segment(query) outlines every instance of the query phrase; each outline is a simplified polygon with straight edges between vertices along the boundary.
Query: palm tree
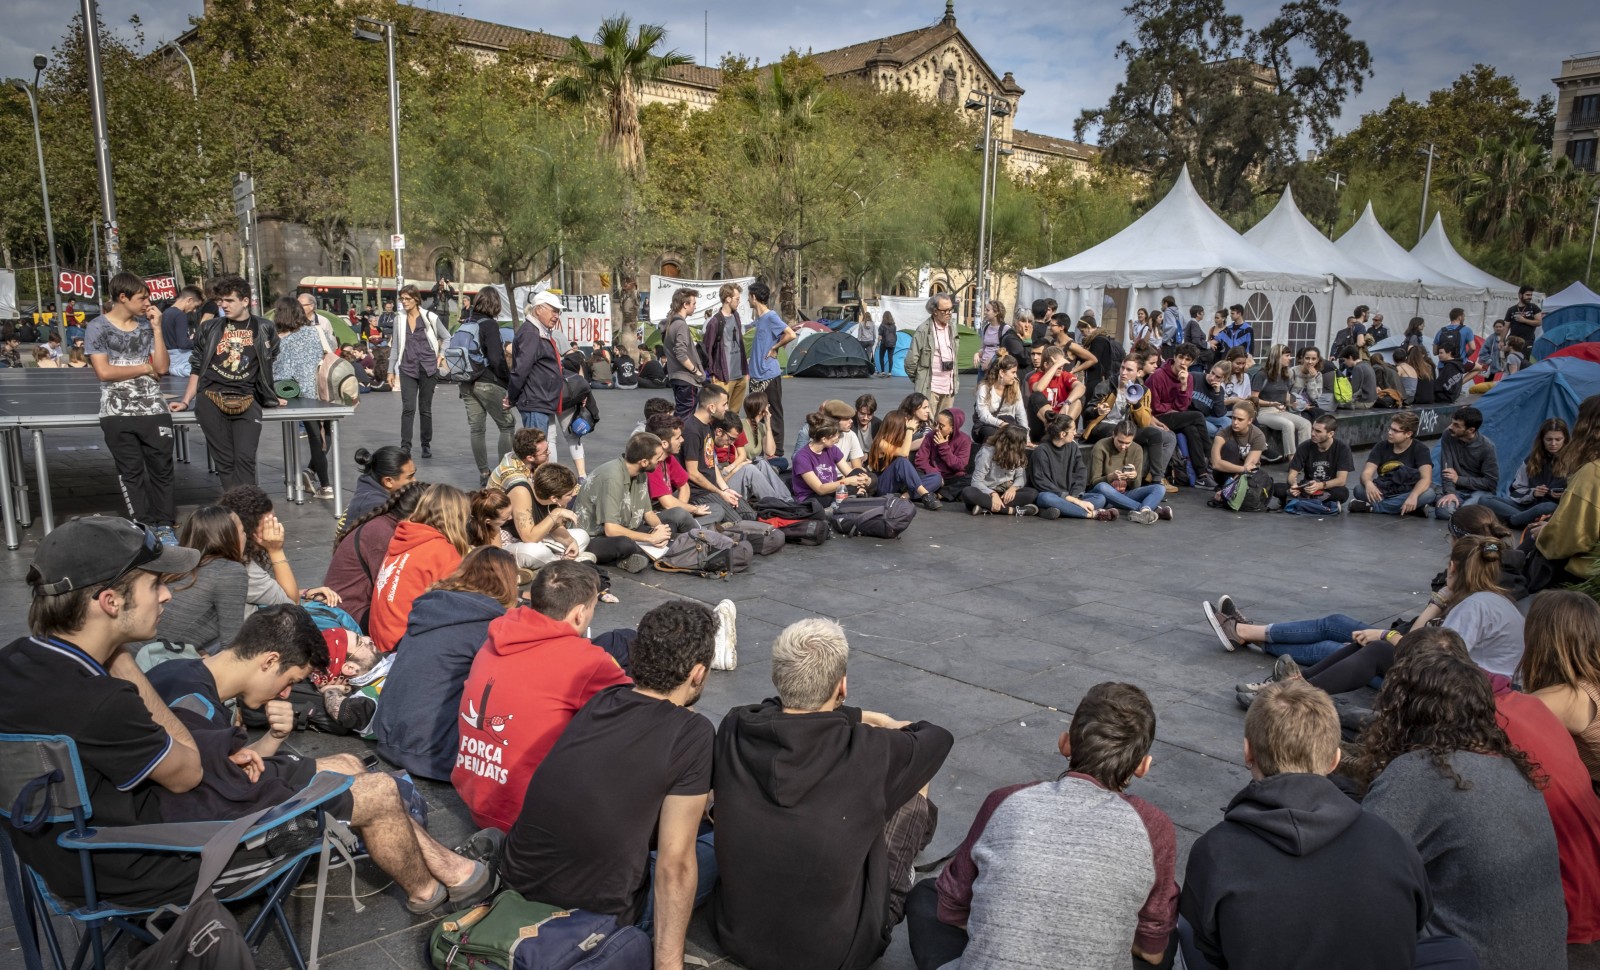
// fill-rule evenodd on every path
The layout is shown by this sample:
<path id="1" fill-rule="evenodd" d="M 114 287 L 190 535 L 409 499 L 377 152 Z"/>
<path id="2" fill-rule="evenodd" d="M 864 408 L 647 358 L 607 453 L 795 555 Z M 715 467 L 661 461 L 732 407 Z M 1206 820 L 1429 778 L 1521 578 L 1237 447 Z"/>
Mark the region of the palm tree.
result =
<path id="1" fill-rule="evenodd" d="M 601 140 L 603 148 L 612 152 L 621 170 L 629 176 L 624 212 L 625 247 L 619 279 L 623 324 L 631 327 L 637 319 L 636 195 L 633 190 L 644 175 L 645 155 L 639 120 L 639 103 L 643 86 L 662 77 L 669 69 L 692 63 L 691 58 L 675 50 L 655 53 L 667 34 L 663 26 L 642 23 L 635 30 L 627 14 L 604 19 L 594 38 L 593 48 L 576 35 L 569 38 L 569 49 L 561 62 L 568 72 L 550 84 L 550 96 L 574 104 L 603 108 L 607 121 Z"/>

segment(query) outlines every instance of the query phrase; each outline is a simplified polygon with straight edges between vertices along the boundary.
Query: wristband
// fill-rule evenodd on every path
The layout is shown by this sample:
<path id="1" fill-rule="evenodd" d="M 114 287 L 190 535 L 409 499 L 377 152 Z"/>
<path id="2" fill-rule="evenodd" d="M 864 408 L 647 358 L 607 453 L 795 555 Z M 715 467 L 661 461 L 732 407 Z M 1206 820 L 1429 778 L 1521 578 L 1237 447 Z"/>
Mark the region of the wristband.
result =
<path id="1" fill-rule="evenodd" d="M 1389 630 L 1384 634 L 1384 639 L 1392 643 L 1398 643 L 1402 637 L 1397 630 Z"/>

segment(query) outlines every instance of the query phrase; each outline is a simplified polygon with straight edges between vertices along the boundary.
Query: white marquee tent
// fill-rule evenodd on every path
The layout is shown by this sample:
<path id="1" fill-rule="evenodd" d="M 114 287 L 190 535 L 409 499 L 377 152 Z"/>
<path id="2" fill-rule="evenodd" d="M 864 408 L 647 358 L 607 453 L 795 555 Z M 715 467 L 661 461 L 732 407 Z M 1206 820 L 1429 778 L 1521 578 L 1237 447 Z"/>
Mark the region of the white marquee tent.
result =
<path id="1" fill-rule="evenodd" d="M 1430 229 L 1410 252 L 1424 264 L 1455 279 L 1474 286 L 1482 286 L 1485 290 L 1484 320 L 1491 321 L 1497 318 L 1504 309 L 1516 303 L 1518 293 L 1517 286 L 1500 279 L 1478 268 L 1460 255 L 1449 241 L 1440 216 L 1436 214 Z"/>
<path id="2" fill-rule="evenodd" d="M 1185 168 L 1165 198 L 1122 232 L 1092 248 L 1046 267 L 1024 270 L 1019 277 L 1019 305 L 1026 305 L 1036 298 L 1055 297 L 1062 311 L 1075 317 L 1092 308 L 1119 333 L 1126 333 L 1122 321 L 1103 318 L 1108 297 L 1131 317 L 1135 306 L 1156 307 L 1161 296 L 1173 295 L 1183 309 L 1192 303 L 1214 308 L 1238 303 L 1246 306 L 1246 316 L 1255 326 L 1258 345 L 1285 338 L 1281 331 L 1275 338 L 1274 321 L 1296 321 L 1296 311 L 1314 307 L 1312 293 L 1320 299 L 1330 286 L 1328 277 L 1277 254 L 1268 253 L 1238 234 L 1199 197 Z"/>
<path id="3" fill-rule="evenodd" d="M 1342 251 L 1306 219 L 1294 201 L 1291 190 L 1286 188 L 1274 209 L 1243 236 L 1263 250 L 1294 262 L 1310 273 L 1318 270 L 1331 274 L 1335 284 L 1329 287 L 1325 299 L 1315 300 L 1311 320 L 1294 320 L 1289 333 L 1280 335 L 1296 349 L 1305 343 L 1324 348 L 1357 304 L 1392 317 L 1403 310 L 1408 318 L 1414 308 L 1421 287 L 1417 281 L 1397 278 Z"/>
<path id="4" fill-rule="evenodd" d="M 1398 313 L 1397 318 L 1387 320 L 1391 333 L 1403 332 L 1409 316 L 1422 316 L 1426 322 L 1426 334 L 1434 333 L 1448 322 L 1449 309 L 1459 306 L 1466 311 L 1466 323 L 1481 334 L 1487 297 L 1486 288 L 1459 280 L 1429 265 L 1400 246 L 1380 225 L 1369 202 L 1360 219 L 1335 242 L 1335 246 L 1347 255 L 1377 267 L 1390 275 L 1419 282 L 1423 289 L 1409 311 Z"/>

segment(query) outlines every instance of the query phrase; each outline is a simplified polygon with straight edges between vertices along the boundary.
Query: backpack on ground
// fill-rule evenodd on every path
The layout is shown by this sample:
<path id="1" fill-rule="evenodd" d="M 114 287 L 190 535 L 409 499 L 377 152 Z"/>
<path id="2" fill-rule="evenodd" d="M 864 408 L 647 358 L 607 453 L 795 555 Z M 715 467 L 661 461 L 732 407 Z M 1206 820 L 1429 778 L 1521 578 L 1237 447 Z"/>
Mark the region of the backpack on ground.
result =
<path id="1" fill-rule="evenodd" d="M 1283 510 L 1286 514 L 1309 516 L 1326 516 L 1339 514 L 1340 510 L 1339 504 L 1330 498 L 1324 499 L 1306 497 L 1290 499 L 1284 506 Z"/>
<path id="2" fill-rule="evenodd" d="M 706 578 L 726 578 L 730 573 L 746 571 L 753 559 L 754 551 L 749 543 L 711 529 L 697 527 L 671 538 L 664 553 L 653 563 L 656 569 L 665 572 L 691 573 Z"/>
<path id="3" fill-rule="evenodd" d="M 1222 504 L 1233 511 L 1244 512 L 1261 512 L 1267 509 L 1272 483 L 1271 475 L 1264 471 L 1258 470 L 1236 476 L 1227 483 L 1222 490 Z"/>
<path id="4" fill-rule="evenodd" d="M 429 942 L 430 963 L 438 970 L 602 970 L 648 970 L 652 957 L 650 938 L 635 926 L 618 928 L 615 917 L 532 902 L 513 890 L 507 890 L 488 902 L 446 918 L 434 927 Z"/>
<path id="5" fill-rule="evenodd" d="M 1348 407 L 1353 401 L 1353 386 L 1349 376 L 1343 373 L 1339 373 L 1334 378 L 1332 392 L 1336 407 Z"/>
<path id="6" fill-rule="evenodd" d="M 831 515 L 841 535 L 879 538 L 897 538 L 910 525 L 916 514 L 915 506 L 908 500 L 899 496 L 846 499 L 837 505 Z"/>
<path id="7" fill-rule="evenodd" d="M 316 329 L 325 354 L 317 366 L 315 394 L 318 400 L 324 403 L 354 408 L 359 401 L 361 387 L 356 375 L 353 364 L 329 345 L 326 333 L 319 325 Z"/>
<path id="8" fill-rule="evenodd" d="M 129 970 L 252 970 L 256 967 L 255 956 L 233 916 L 212 891 L 212 886 L 225 870 L 244 834 L 272 809 L 266 808 L 230 822 L 209 839 L 202 850 L 195 888 L 188 904 L 156 942 L 128 960 Z"/>
<path id="9" fill-rule="evenodd" d="M 446 343 L 442 353 L 445 365 L 439 376 L 439 381 L 453 383 L 465 383 L 477 380 L 487 366 L 487 361 L 479 340 L 479 329 L 476 319 L 462 324 Z"/>
<path id="10" fill-rule="evenodd" d="M 724 533 L 744 540 L 750 544 L 755 554 L 765 556 L 772 555 L 781 550 L 786 542 L 785 534 L 775 526 L 759 521 L 740 520 L 718 524 L 717 528 Z"/>
<path id="11" fill-rule="evenodd" d="M 832 537 L 832 528 L 827 521 L 820 519 L 792 519 L 774 516 L 761 518 L 760 521 L 776 528 L 784 535 L 786 543 L 813 546 L 818 546 Z"/>
<path id="12" fill-rule="evenodd" d="M 760 519 L 777 518 L 792 520 L 806 520 L 810 519 L 825 520 L 826 514 L 820 503 L 815 501 L 802 503 L 774 497 L 754 497 L 750 503 Z"/>

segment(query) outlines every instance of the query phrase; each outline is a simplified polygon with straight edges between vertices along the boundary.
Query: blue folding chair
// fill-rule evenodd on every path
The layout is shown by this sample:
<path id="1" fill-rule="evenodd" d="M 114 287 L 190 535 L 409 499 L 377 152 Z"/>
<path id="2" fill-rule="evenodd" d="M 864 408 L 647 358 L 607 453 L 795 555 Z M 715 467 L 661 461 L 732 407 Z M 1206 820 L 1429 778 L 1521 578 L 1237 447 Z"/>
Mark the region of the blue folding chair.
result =
<path id="1" fill-rule="evenodd" d="M 144 925 L 152 915 L 182 907 L 164 906 L 130 907 L 99 898 L 95 885 L 93 856 L 96 851 L 199 854 L 211 837 L 229 824 L 225 821 L 181 822 L 100 828 L 91 827 L 92 808 L 76 746 L 71 737 L 56 735 L 0 734 L 0 826 L 6 833 L 0 844 L 6 891 L 28 970 L 41 968 L 40 943 L 47 947 L 57 970 L 68 968 L 51 917 L 66 917 L 86 928 L 70 967 L 79 970 L 90 955 L 95 970 L 105 970 L 107 955 L 125 935 L 151 944 L 158 938 Z M 323 771 L 298 793 L 272 809 L 242 835 L 239 845 L 282 839 L 283 851 L 270 851 L 253 866 L 226 873 L 216 891 L 221 902 L 231 903 L 266 894 L 260 911 L 243 934 L 248 945 L 257 952 L 269 929 L 279 929 L 296 970 L 307 966 L 282 905 L 313 857 L 327 854 L 329 831 L 323 809 L 328 800 L 350 788 L 352 777 Z M 59 822 L 73 825 L 57 839 L 62 848 L 79 853 L 85 902 L 77 906 L 54 892 L 38 873 L 15 857 L 10 830 L 34 831 Z M 106 927 L 115 930 L 108 941 L 101 938 Z M 313 930 L 313 957 L 318 934 Z M 320 922 L 321 883 L 317 916 Z"/>

